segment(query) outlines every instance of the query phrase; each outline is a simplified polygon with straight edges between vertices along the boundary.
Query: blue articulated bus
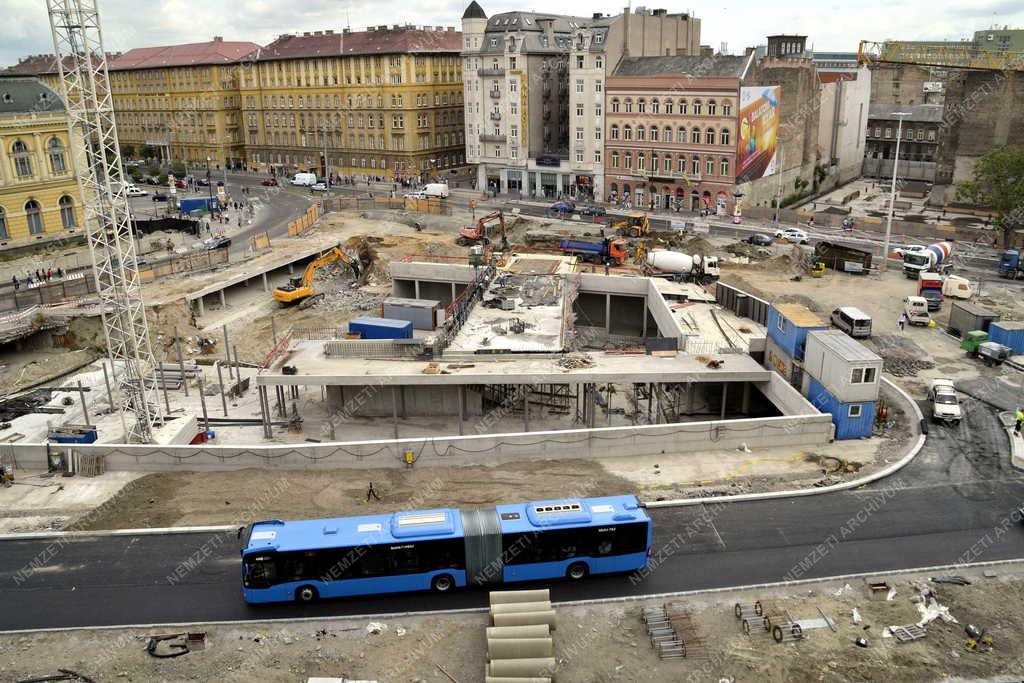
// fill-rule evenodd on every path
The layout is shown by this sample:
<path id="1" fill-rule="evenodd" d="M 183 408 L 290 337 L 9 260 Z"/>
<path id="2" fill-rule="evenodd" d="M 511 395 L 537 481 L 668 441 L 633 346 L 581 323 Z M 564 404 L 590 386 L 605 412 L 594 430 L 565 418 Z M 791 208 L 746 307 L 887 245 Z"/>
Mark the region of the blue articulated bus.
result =
<path id="1" fill-rule="evenodd" d="M 444 509 L 302 521 L 261 520 L 241 529 L 243 598 L 250 603 L 289 601 L 310 602 L 321 599 L 423 590 L 446 592 L 469 585 L 487 585 L 558 578 L 583 579 L 586 575 L 635 571 L 646 566 L 652 543 L 651 519 L 634 495 L 581 499 L 542 501 L 469 510 Z"/>

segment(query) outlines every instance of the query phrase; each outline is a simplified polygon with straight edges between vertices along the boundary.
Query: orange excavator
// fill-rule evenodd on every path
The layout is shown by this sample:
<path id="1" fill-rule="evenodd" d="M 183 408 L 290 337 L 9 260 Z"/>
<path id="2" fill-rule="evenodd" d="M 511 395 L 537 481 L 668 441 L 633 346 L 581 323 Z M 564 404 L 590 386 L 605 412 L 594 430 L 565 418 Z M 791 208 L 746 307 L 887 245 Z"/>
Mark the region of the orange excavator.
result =
<path id="1" fill-rule="evenodd" d="M 283 305 L 299 303 L 301 308 L 305 308 L 324 296 L 321 294 L 314 294 L 313 285 L 315 273 L 322 267 L 339 260 L 345 263 L 352 269 L 354 276 L 358 279 L 363 271 L 362 264 L 348 255 L 339 245 L 322 253 L 315 259 L 308 264 L 302 276 L 289 279 L 288 283 L 276 288 L 273 293 L 274 298 Z"/>
<path id="2" fill-rule="evenodd" d="M 497 232 L 500 239 L 498 248 L 503 251 L 508 250 L 507 231 L 505 219 L 502 211 L 495 211 L 479 219 L 474 226 L 460 228 L 456 243 L 461 246 L 486 245 L 490 243 L 495 231 L 491 224 L 498 224 Z"/>

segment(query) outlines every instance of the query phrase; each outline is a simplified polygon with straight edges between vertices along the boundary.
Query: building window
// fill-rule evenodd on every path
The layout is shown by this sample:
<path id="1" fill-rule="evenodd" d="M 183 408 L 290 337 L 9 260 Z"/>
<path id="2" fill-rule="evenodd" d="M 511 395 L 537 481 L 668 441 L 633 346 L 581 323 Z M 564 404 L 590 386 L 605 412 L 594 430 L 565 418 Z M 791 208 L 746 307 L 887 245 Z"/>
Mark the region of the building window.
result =
<path id="1" fill-rule="evenodd" d="M 933 129 L 927 131 L 927 137 L 928 141 L 933 142 L 936 140 L 936 131 Z"/>
<path id="2" fill-rule="evenodd" d="M 594 162 L 597 163 L 601 163 L 601 151 L 597 149 L 594 153 Z"/>
<path id="3" fill-rule="evenodd" d="M 695 128 L 691 132 L 691 143 L 695 144 L 699 144 L 701 139 L 701 133 L 699 129 Z"/>
<path id="4" fill-rule="evenodd" d="M 658 99 L 653 99 L 651 103 L 651 114 L 660 114 L 660 103 Z"/>
<path id="5" fill-rule="evenodd" d="M 633 102 L 631 98 L 627 98 L 625 101 L 625 112 L 630 114 L 633 110 Z"/>
<path id="6" fill-rule="evenodd" d="M 659 141 L 659 129 L 656 127 L 652 127 L 650 131 L 650 141 Z"/>
<path id="7" fill-rule="evenodd" d="M 581 79 L 577 79 L 575 82 L 575 92 L 578 94 L 584 94 L 584 81 Z"/>
<path id="8" fill-rule="evenodd" d="M 627 170 L 632 168 L 632 155 L 630 152 L 626 152 L 624 159 L 624 166 Z"/>
<path id="9" fill-rule="evenodd" d="M 610 129 L 610 139 L 615 140 L 619 140 L 619 129 L 617 125 L 612 125 Z"/>
<path id="10" fill-rule="evenodd" d="M 723 129 L 720 134 L 720 144 L 725 145 L 730 144 L 730 131 L 727 129 Z"/>
<path id="11" fill-rule="evenodd" d="M 602 116 L 602 107 L 601 103 L 597 103 L 596 105 L 595 103 L 595 116 L 599 118 Z"/>
<path id="12" fill-rule="evenodd" d="M 663 130 L 662 135 L 663 142 L 670 143 L 673 141 L 673 135 L 671 127 L 666 126 Z"/>
<path id="13" fill-rule="evenodd" d="M 686 115 L 688 112 L 688 104 L 687 100 L 679 100 L 679 115 Z"/>
<path id="14" fill-rule="evenodd" d="M 7 224 L 6 213 L 3 207 L 0 207 L 0 239 L 4 240 L 9 239 L 9 233 Z"/>
<path id="15" fill-rule="evenodd" d="M 19 140 L 14 143 L 12 147 L 12 156 L 14 160 L 16 173 L 19 177 L 27 177 L 32 175 L 31 162 L 29 152 L 25 144 Z"/>
<path id="16" fill-rule="evenodd" d="M 510 147 L 510 159 L 514 160 L 518 158 L 518 149 L 515 147 Z"/>
<path id="17" fill-rule="evenodd" d="M 603 90 L 603 86 L 601 80 L 597 80 L 595 83 L 595 92 L 600 94 Z"/>
<path id="18" fill-rule="evenodd" d="M 597 56 L 595 59 L 595 67 L 599 69 L 603 68 L 603 57 Z M 598 40 L 596 42 L 600 43 L 600 36 L 598 36 Z M 600 86 L 600 81 L 599 84 Z"/>
<path id="19" fill-rule="evenodd" d="M 576 116 L 579 117 L 583 117 L 584 115 L 584 104 L 582 103 L 577 103 L 576 106 Z"/>
<path id="20" fill-rule="evenodd" d="M 58 139 L 54 137 L 49 140 L 47 144 L 47 149 L 51 165 L 51 169 L 54 174 L 62 174 L 66 172 L 66 168 L 63 145 Z"/>
<path id="21" fill-rule="evenodd" d="M 623 136 L 625 140 L 633 140 L 633 132 L 631 126 L 625 125 L 623 131 Z"/>
<path id="22" fill-rule="evenodd" d="M 577 55 L 576 62 L 576 68 L 580 69 L 584 69 L 585 59 L 583 55 Z"/>
<path id="23" fill-rule="evenodd" d="M 884 137 L 888 139 L 892 137 L 892 129 L 888 127 L 886 127 Z"/>
<path id="24" fill-rule="evenodd" d="M 646 113 L 646 100 L 642 98 L 638 100 L 637 107 L 638 113 Z"/>
<path id="25" fill-rule="evenodd" d="M 924 130 L 922 129 L 918 129 L 916 133 L 916 138 L 919 142 L 924 140 Z"/>
<path id="26" fill-rule="evenodd" d="M 722 116 L 731 116 L 731 104 L 727 102 L 722 103 Z"/>
<path id="27" fill-rule="evenodd" d="M 577 162 L 582 163 L 584 160 L 584 153 L 582 150 L 578 150 L 575 154 L 576 160 Z"/>
<path id="28" fill-rule="evenodd" d="M 874 137 L 878 138 L 881 137 L 882 133 L 881 128 L 877 126 L 874 130 Z"/>
<path id="29" fill-rule="evenodd" d="M 859 404 L 853 404 L 848 406 L 848 418 L 855 419 L 861 417 L 862 413 L 862 406 Z"/>
<path id="30" fill-rule="evenodd" d="M 716 113 L 717 107 L 716 102 L 712 101 L 711 100 L 708 104 L 708 115 L 715 115 Z"/>
<path id="31" fill-rule="evenodd" d="M 705 168 L 706 174 L 710 176 L 714 175 L 714 160 L 711 158 L 707 158 L 706 161 Z"/>
<path id="32" fill-rule="evenodd" d="M 716 136 L 714 129 L 708 128 L 705 133 L 705 143 L 711 145 L 715 144 Z"/>
<path id="33" fill-rule="evenodd" d="M 637 157 L 637 169 L 643 171 L 646 167 L 646 158 L 644 154 L 640 153 Z"/>
<path id="34" fill-rule="evenodd" d="M 667 100 L 664 104 L 664 114 L 673 114 L 674 105 L 672 100 Z"/>
<path id="35" fill-rule="evenodd" d="M 618 169 L 620 160 L 618 151 L 613 151 L 611 155 L 611 166 Z"/>
<path id="36" fill-rule="evenodd" d="M 29 200 L 25 205 L 26 217 L 30 234 L 37 235 L 43 233 L 43 224 L 40 205 L 36 200 Z"/>
<path id="37" fill-rule="evenodd" d="M 667 173 L 671 173 L 672 165 L 672 157 L 667 154 L 663 158 L 663 172 Z"/>
<path id="38" fill-rule="evenodd" d="M 730 163 L 729 159 L 723 158 L 720 162 L 720 176 L 729 176 Z"/>
<path id="39" fill-rule="evenodd" d="M 63 229 L 69 229 L 77 227 L 77 223 L 75 213 L 73 201 L 69 195 L 63 195 L 59 201 L 59 206 Z"/>
<path id="40" fill-rule="evenodd" d="M 611 111 L 614 113 L 618 113 L 620 110 L 620 103 L 618 99 L 613 99 L 611 103 Z"/>
<path id="41" fill-rule="evenodd" d="M 700 176 L 700 158 L 695 156 L 691 159 L 691 169 L 692 175 L 696 176 Z"/>
<path id="42" fill-rule="evenodd" d="M 646 135 L 645 126 L 641 125 L 637 127 L 636 134 L 636 138 L 638 141 L 642 141 L 646 139 Z"/>
<path id="43" fill-rule="evenodd" d="M 584 130 L 581 126 L 580 128 L 576 128 L 575 133 L 575 139 L 578 141 L 583 141 L 584 139 Z"/>

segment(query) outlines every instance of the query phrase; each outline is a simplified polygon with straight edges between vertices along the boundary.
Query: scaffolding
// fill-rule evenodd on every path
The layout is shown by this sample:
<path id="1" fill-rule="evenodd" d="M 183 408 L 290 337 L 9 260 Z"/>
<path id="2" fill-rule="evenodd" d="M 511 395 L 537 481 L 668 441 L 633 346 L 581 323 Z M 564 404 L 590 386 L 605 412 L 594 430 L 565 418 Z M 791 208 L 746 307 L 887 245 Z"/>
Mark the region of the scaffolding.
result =
<path id="1" fill-rule="evenodd" d="M 162 423 L 152 353 L 137 267 L 137 260 L 116 127 L 106 56 L 102 40 L 100 14 L 95 0 L 47 0 L 47 8 L 68 122 L 73 161 L 82 201 L 89 248 L 102 311 L 104 333 L 113 371 L 121 389 L 120 415 L 127 442 L 152 442 L 154 425 Z"/>
<path id="2" fill-rule="evenodd" d="M 875 63 L 904 64 L 942 68 L 1007 71 L 1024 71 L 1024 53 L 1020 52 L 986 50 L 980 49 L 972 42 L 952 42 L 946 43 L 902 41 L 893 41 L 881 42 L 862 40 L 859 45 L 858 54 L 858 64 L 869 65 Z"/>

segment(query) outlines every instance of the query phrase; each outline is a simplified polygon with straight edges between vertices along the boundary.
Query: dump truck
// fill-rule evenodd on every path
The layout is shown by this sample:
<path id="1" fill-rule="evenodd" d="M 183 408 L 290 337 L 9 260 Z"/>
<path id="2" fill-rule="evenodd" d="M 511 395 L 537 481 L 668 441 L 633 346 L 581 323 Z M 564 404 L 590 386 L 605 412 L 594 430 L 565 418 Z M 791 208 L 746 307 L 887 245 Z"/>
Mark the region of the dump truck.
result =
<path id="1" fill-rule="evenodd" d="M 1022 258 L 1019 250 L 1005 250 L 1001 257 L 998 269 L 999 276 L 1008 279 L 1018 279 L 1024 277 L 1024 258 Z"/>
<path id="2" fill-rule="evenodd" d="M 962 418 L 962 412 L 953 381 L 949 379 L 933 379 L 930 384 L 928 398 L 932 406 L 931 421 L 936 422 L 941 422 L 954 425 L 959 424 Z"/>
<path id="3" fill-rule="evenodd" d="M 997 342 L 990 341 L 988 333 L 981 330 L 975 330 L 965 334 L 959 348 L 966 350 L 966 356 L 979 358 L 989 367 L 1000 365 L 1013 354 L 1013 349 Z"/>
<path id="4" fill-rule="evenodd" d="M 816 261 L 824 262 L 827 267 L 840 272 L 863 273 L 871 269 L 872 261 L 872 253 L 869 251 L 833 242 L 823 241 L 815 244 L 814 252 Z"/>
<path id="5" fill-rule="evenodd" d="M 939 271 L 941 267 L 947 267 L 954 247 L 953 242 L 945 241 L 932 244 L 923 251 L 915 253 L 905 253 L 903 257 L 903 268 L 905 276 L 911 279 L 918 280 L 921 273 L 931 271 Z"/>
<path id="6" fill-rule="evenodd" d="M 352 270 L 354 275 L 358 280 L 363 269 L 359 261 L 349 256 L 339 245 L 327 251 L 323 252 L 315 259 L 309 263 L 301 276 L 290 279 L 288 283 L 276 288 L 273 293 L 274 298 L 283 305 L 298 304 L 303 308 L 308 307 L 316 300 L 323 297 L 323 293 L 315 294 L 313 287 L 313 283 L 316 272 L 323 267 L 337 261 L 341 261 L 347 264 Z"/>
<path id="7" fill-rule="evenodd" d="M 687 281 L 695 281 L 706 284 L 718 278 L 720 274 L 718 258 L 713 256 L 705 257 L 698 255 L 690 255 L 665 249 L 657 249 L 646 252 L 646 266 L 676 275 L 678 280 Z"/>
<path id="8" fill-rule="evenodd" d="M 623 241 L 606 238 L 599 242 L 592 242 L 580 240 L 564 239 L 559 242 L 559 250 L 577 256 L 580 260 L 593 263 L 602 263 L 610 265 L 622 265 L 629 257 Z"/>
<path id="9" fill-rule="evenodd" d="M 938 273 L 930 272 L 921 272 L 919 278 L 918 291 L 918 295 L 924 298 L 927 302 L 927 307 L 929 311 L 935 311 L 940 309 L 943 299 L 943 279 Z"/>

